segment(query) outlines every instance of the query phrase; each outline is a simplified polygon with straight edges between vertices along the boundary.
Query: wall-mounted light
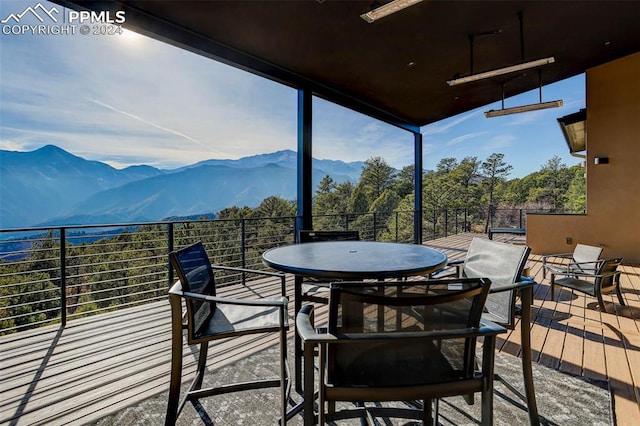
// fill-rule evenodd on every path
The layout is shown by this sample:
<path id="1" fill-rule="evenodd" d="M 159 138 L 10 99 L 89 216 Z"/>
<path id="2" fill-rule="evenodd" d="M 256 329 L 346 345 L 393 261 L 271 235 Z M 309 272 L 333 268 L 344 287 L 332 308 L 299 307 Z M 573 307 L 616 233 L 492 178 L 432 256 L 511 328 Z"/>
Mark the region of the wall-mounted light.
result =
<path id="1" fill-rule="evenodd" d="M 423 0 L 394 0 L 387 3 L 370 11 L 359 16 L 370 24 L 377 20 L 397 12 L 422 1 Z"/>
<path id="2" fill-rule="evenodd" d="M 554 63 L 555 61 L 554 56 L 546 58 L 528 62 L 493 70 L 475 74 L 447 81 L 448 86 L 452 86 L 480 80 L 502 75 L 534 68 L 548 64 Z"/>
<path id="3" fill-rule="evenodd" d="M 580 109 L 579 111 L 559 118 L 557 120 L 567 143 L 571 155 L 580 158 L 586 158 L 585 150 L 586 152 L 586 109 Z"/>
<path id="4" fill-rule="evenodd" d="M 609 158 L 607 157 L 594 157 L 594 164 L 597 165 L 604 164 L 608 164 L 609 162 Z"/>

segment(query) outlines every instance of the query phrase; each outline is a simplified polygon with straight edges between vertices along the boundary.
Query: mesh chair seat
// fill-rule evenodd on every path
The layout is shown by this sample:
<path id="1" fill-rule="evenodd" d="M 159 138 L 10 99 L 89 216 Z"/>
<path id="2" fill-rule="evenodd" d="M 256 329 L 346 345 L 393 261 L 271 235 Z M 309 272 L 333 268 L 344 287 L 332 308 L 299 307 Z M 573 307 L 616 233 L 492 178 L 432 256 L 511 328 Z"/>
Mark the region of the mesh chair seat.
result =
<path id="1" fill-rule="evenodd" d="M 213 314 L 207 322 L 195 336 L 196 338 L 216 336 L 218 338 L 223 338 L 228 335 L 236 335 L 247 334 L 257 332 L 271 332 L 280 330 L 280 311 L 278 307 L 272 306 L 253 306 L 225 304 L 218 303 L 217 308 Z M 282 300 L 272 299 L 276 303 L 287 303 Z M 285 324 L 285 328 L 288 328 L 288 324 Z"/>

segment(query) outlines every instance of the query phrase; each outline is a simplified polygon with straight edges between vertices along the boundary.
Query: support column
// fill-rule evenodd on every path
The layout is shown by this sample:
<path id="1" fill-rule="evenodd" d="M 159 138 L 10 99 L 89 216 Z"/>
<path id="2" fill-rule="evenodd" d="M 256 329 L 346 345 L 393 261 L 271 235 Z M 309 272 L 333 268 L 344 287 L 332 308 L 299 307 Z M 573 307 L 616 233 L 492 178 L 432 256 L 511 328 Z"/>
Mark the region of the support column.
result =
<path id="1" fill-rule="evenodd" d="M 414 212 L 414 244 L 422 244 L 423 239 L 422 230 L 423 215 L 422 204 L 422 195 L 423 183 L 422 179 L 423 161 L 423 141 L 422 134 L 418 131 L 414 131 L 414 194 Z"/>
<path id="2" fill-rule="evenodd" d="M 298 89 L 298 123 L 297 158 L 297 213 L 296 230 L 313 229 L 312 218 L 312 199 L 313 195 L 312 174 L 312 94 L 310 90 L 306 89 Z"/>

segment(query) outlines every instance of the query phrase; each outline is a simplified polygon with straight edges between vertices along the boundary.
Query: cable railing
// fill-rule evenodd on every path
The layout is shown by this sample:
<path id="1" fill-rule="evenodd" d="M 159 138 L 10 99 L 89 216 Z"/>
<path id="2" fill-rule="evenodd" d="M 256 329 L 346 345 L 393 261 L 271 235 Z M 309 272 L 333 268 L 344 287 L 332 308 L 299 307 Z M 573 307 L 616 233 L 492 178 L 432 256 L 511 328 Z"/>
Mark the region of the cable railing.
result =
<path id="1" fill-rule="evenodd" d="M 217 219 L 98 225 L 40 227 L 0 230 L 0 335 L 58 323 L 65 327 L 68 320 L 166 299 L 167 290 L 174 277 L 168 261 L 168 252 L 202 240 L 213 263 L 259 270 L 265 269 L 260 256 L 268 248 L 295 243 L 297 217 L 292 217 Z M 358 230 L 362 240 L 410 243 L 414 241 L 414 210 L 357 214 L 316 215 L 313 219 L 315 230 L 331 229 Z M 422 234 L 425 241 L 463 232 L 481 232 L 487 216 L 481 209 L 423 210 Z M 492 211 L 497 226 L 525 226 L 526 215 L 520 209 Z M 247 277 L 242 274 L 228 274 L 216 277 L 218 285 L 243 284 Z"/>

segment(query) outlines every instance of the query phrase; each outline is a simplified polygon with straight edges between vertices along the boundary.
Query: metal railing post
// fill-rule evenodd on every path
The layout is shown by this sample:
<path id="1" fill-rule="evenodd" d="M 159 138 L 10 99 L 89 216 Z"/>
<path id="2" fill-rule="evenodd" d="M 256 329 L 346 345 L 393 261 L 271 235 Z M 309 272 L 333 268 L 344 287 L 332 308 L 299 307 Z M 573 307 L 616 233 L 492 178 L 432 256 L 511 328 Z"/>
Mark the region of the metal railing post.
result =
<path id="1" fill-rule="evenodd" d="M 65 228 L 60 228 L 60 286 L 61 296 L 61 326 L 65 328 L 67 321 L 67 309 L 66 286 L 66 232 Z"/>
<path id="2" fill-rule="evenodd" d="M 170 288 L 174 282 L 174 278 L 173 269 L 169 259 L 168 254 L 174 250 L 174 226 L 173 222 L 169 222 L 167 228 L 167 257 L 168 279 L 168 287 Z"/>
<path id="3" fill-rule="evenodd" d="M 454 211 L 454 231 L 457 236 L 458 233 L 458 209 L 457 207 Z"/>
<path id="4" fill-rule="evenodd" d="M 469 209 L 465 208 L 464 213 L 464 232 L 469 232 L 470 230 L 467 225 L 468 221 L 468 210 Z"/>
<path id="5" fill-rule="evenodd" d="M 377 239 L 377 213 L 375 212 L 373 212 L 372 216 L 373 224 L 372 229 L 373 227 L 373 241 L 376 241 Z"/>
<path id="6" fill-rule="evenodd" d="M 398 242 L 399 238 L 399 212 L 396 211 L 395 214 L 395 241 Z"/>
<path id="7" fill-rule="evenodd" d="M 448 235 L 448 209 L 445 209 L 444 212 L 444 220 L 445 224 L 444 229 L 444 237 L 447 237 Z"/>
<path id="8" fill-rule="evenodd" d="M 436 221 L 437 221 L 436 215 L 436 211 L 434 208 L 433 213 L 433 239 L 436 239 L 437 237 Z"/>
<path id="9" fill-rule="evenodd" d="M 523 209 L 519 209 L 519 227 L 522 228 L 523 228 Z"/>
<path id="10" fill-rule="evenodd" d="M 241 218 L 241 228 L 240 226 L 241 234 L 241 245 L 240 249 L 241 253 L 241 264 L 242 268 L 246 268 L 246 231 L 245 218 Z M 241 275 L 242 277 L 242 282 L 243 286 L 246 286 L 246 275 L 243 271 Z"/>

